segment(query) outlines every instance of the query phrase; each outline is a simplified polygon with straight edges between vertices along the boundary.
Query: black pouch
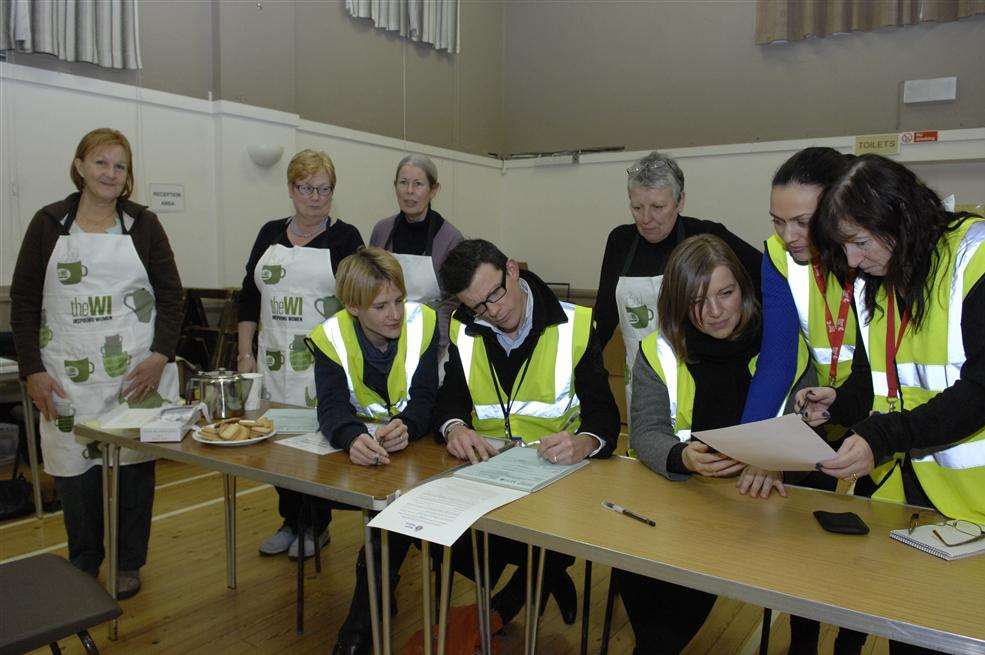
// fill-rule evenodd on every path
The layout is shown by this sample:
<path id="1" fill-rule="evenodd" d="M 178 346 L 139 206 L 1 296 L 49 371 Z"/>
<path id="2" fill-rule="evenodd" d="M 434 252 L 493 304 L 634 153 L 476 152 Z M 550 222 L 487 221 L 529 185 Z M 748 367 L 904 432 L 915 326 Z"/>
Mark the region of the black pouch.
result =
<path id="1" fill-rule="evenodd" d="M 827 531 L 838 534 L 859 535 L 864 535 L 869 533 L 869 528 L 865 523 L 857 514 L 850 512 L 837 513 L 822 511 L 814 511 L 813 514 L 821 526 Z"/>
<path id="2" fill-rule="evenodd" d="M 28 515 L 35 511 L 33 500 L 33 487 L 22 475 L 9 480 L 0 480 L 0 521 Z"/>

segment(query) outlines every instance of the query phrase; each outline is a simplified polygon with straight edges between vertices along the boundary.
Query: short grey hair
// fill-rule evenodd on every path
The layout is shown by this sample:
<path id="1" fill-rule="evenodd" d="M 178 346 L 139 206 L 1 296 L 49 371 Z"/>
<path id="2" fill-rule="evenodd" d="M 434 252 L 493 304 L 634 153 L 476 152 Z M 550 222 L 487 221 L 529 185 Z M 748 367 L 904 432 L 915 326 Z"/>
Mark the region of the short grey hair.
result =
<path id="1" fill-rule="evenodd" d="M 672 158 L 657 151 L 653 151 L 637 161 L 627 169 L 628 178 L 627 187 L 630 191 L 634 188 L 671 188 L 675 198 L 675 202 L 679 202 L 684 189 L 684 175 L 676 161 Z"/>
<path id="2" fill-rule="evenodd" d="M 438 185 L 438 175 L 437 168 L 432 159 L 425 155 L 421 154 L 408 154 L 400 160 L 395 173 L 394 183 L 396 184 L 400 171 L 404 166 L 409 165 L 419 168 L 424 171 L 431 187 Z"/>

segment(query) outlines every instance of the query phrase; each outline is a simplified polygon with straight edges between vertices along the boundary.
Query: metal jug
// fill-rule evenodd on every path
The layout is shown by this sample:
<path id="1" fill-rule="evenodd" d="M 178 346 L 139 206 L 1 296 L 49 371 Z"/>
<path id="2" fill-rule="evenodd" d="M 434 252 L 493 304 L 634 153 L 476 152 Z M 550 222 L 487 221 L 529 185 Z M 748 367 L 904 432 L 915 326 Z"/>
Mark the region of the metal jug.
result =
<path id="1" fill-rule="evenodd" d="M 185 398 L 187 403 L 204 402 L 213 421 L 243 416 L 245 403 L 254 380 L 225 369 L 208 372 L 199 371 L 189 377 L 186 383 Z"/>

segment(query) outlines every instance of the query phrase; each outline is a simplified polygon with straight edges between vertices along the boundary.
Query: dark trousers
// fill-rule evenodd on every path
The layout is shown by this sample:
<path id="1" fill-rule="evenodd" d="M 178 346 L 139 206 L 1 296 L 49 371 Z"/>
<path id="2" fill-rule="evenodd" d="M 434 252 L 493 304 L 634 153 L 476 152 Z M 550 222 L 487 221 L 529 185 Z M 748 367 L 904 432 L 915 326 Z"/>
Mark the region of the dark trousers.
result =
<path id="1" fill-rule="evenodd" d="M 278 507 L 280 515 L 288 526 L 297 533 L 297 519 L 302 506 L 302 500 L 307 507 L 308 512 L 305 517 L 305 525 L 309 528 L 314 527 L 314 534 L 321 534 L 328 526 L 332 518 L 332 501 L 283 488 L 275 487 L 279 497 Z"/>
<path id="2" fill-rule="evenodd" d="M 494 588 L 507 564 L 515 564 L 518 568 L 510 580 L 490 601 L 490 609 L 500 614 L 504 625 L 510 622 L 525 604 L 526 596 L 526 544 L 508 539 L 490 535 L 490 582 Z M 340 631 L 340 638 L 346 638 L 358 632 L 368 637 L 371 631 L 369 605 L 369 594 L 365 560 L 365 549 L 361 549 L 357 563 L 356 572 L 356 584 L 348 615 Z M 399 580 L 399 571 L 412 543 L 419 546 L 419 541 L 391 532 L 389 536 L 391 589 L 395 589 Z M 452 571 L 474 581 L 474 569 L 470 536 L 468 532 L 453 545 L 451 560 Z M 552 589 L 555 582 L 574 561 L 574 557 L 550 552 L 545 562 L 544 589 L 548 591 Z M 375 570 L 377 574 L 377 598 L 381 589 L 380 539 L 378 531 L 373 532 Z M 430 549 L 432 560 L 436 565 L 440 563 L 443 549 L 440 545 L 432 545 Z"/>
<path id="3" fill-rule="evenodd" d="M 61 502 L 68 541 L 69 559 L 74 566 L 91 574 L 97 574 L 105 555 L 103 535 L 102 467 L 95 466 L 79 476 L 53 478 Z M 154 461 L 120 467 L 119 478 L 118 568 L 123 571 L 136 570 L 145 565 L 149 542 L 156 478 Z"/>
<path id="4" fill-rule="evenodd" d="M 682 651 L 700 629 L 713 607 L 716 599 L 715 595 L 613 568 L 611 584 L 615 585 L 622 600 L 635 636 L 636 644 L 633 654 L 663 653 L 670 654 Z"/>

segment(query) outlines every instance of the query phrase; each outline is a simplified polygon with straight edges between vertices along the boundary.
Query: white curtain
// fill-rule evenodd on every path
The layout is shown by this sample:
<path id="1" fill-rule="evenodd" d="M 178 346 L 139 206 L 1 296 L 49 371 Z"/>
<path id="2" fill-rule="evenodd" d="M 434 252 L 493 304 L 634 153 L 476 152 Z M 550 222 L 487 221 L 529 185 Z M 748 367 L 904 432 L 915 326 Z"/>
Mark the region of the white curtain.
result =
<path id="1" fill-rule="evenodd" d="M 137 0 L 0 0 L 0 50 L 30 53 L 49 53 L 64 61 L 92 63 L 106 68 L 127 69 L 142 68 L 140 55 Z"/>
<path id="2" fill-rule="evenodd" d="M 460 52 L 459 29 L 459 16 L 460 0 L 346 0 L 346 7 L 351 16 L 358 18 L 370 18 L 378 29 L 400 32 L 400 35 L 413 41 L 431 44 L 437 49 L 455 53 Z"/>

